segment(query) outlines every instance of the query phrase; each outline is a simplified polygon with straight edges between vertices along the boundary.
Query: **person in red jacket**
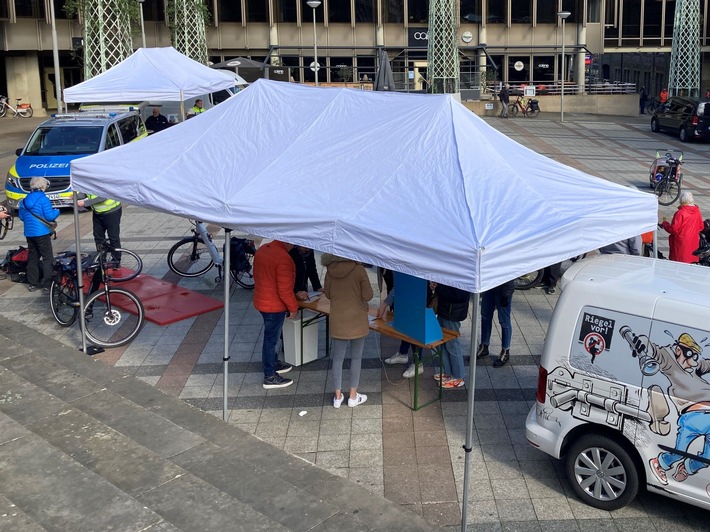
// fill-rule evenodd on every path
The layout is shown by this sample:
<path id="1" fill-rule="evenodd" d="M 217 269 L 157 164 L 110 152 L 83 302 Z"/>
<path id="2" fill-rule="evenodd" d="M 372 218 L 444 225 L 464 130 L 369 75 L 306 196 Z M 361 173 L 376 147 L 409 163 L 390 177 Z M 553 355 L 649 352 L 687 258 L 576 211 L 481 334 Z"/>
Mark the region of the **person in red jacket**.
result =
<path id="1" fill-rule="evenodd" d="M 704 228 L 703 220 L 699 207 L 694 204 L 694 199 L 691 192 L 685 192 L 681 193 L 680 205 L 673 218 L 671 224 L 664 220 L 660 226 L 671 235 L 669 236 L 670 260 L 687 263 L 698 263 L 698 257 L 692 254 L 699 246 L 700 239 L 699 234 Z"/>
<path id="2" fill-rule="evenodd" d="M 264 323 L 264 336 L 262 348 L 262 359 L 264 374 L 263 388 L 268 389 L 288 387 L 294 382 L 280 375 L 289 372 L 293 367 L 277 359 L 276 346 L 281 333 L 285 317 L 295 319 L 299 307 L 293 291 L 296 274 L 295 265 L 289 253 L 293 245 L 278 241 L 273 241 L 258 248 L 254 256 L 253 272 L 254 278 L 254 290 L 253 305 L 262 315 Z"/>

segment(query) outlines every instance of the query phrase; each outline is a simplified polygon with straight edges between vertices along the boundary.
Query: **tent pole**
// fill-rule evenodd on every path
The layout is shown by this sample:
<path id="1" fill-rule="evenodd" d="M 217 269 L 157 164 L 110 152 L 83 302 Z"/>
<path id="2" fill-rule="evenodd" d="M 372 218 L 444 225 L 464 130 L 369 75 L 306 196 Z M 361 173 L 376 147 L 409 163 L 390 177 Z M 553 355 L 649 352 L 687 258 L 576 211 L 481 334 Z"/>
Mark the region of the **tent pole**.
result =
<path id="1" fill-rule="evenodd" d="M 225 246 L 223 272 L 222 270 L 224 290 L 224 341 L 223 364 L 224 368 L 223 389 L 223 419 L 226 423 L 228 419 L 228 388 L 229 354 L 229 310 L 230 288 L 231 273 L 230 269 L 231 249 L 230 243 L 231 229 L 225 229 Z"/>
<path id="2" fill-rule="evenodd" d="M 653 258 L 658 258 L 658 232 L 657 228 L 653 230 Z"/>
<path id="3" fill-rule="evenodd" d="M 73 198 L 73 211 L 75 238 L 77 281 L 77 285 L 79 298 L 80 318 L 80 326 L 82 341 L 82 345 L 81 350 L 87 355 L 87 347 L 85 329 L 85 318 L 83 283 L 83 277 L 80 242 L 80 234 L 78 210 L 77 199 L 77 193 L 75 189 L 72 194 Z"/>
<path id="4" fill-rule="evenodd" d="M 183 97 L 183 92 L 181 88 L 180 93 L 180 114 L 181 122 L 185 122 L 185 109 Z"/>
<path id="5" fill-rule="evenodd" d="M 464 473 L 463 499 L 461 529 L 463 532 L 467 532 L 468 491 L 470 480 L 470 455 L 472 448 L 475 386 L 477 362 L 476 355 L 478 344 L 478 320 L 480 305 L 480 293 L 474 293 L 473 298 L 472 321 L 469 370 L 468 387 L 468 404 L 467 415 L 466 438 L 463 448 L 465 452 Z"/>

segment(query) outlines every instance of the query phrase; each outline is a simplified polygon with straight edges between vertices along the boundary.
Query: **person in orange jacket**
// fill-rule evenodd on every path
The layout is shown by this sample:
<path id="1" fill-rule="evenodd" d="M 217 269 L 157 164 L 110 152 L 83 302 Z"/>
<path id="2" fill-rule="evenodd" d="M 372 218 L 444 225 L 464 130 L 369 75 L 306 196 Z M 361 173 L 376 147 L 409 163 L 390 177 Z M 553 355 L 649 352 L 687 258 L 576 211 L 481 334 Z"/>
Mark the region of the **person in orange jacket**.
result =
<path id="1" fill-rule="evenodd" d="M 669 96 L 669 91 L 665 88 L 663 88 L 660 92 L 659 97 L 659 101 L 661 104 L 665 104 L 668 100 Z"/>

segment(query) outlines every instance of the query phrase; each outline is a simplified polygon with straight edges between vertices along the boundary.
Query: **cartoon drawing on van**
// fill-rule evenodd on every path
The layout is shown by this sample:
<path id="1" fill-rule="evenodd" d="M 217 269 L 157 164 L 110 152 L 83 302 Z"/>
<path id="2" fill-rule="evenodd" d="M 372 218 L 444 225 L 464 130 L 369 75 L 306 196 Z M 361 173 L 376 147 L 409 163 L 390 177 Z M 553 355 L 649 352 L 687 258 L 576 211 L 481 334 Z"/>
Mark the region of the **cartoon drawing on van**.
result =
<path id="1" fill-rule="evenodd" d="M 671 345 L 661 346 L 649 340 L 648 336 L 634 334 L 630 327 L 622 326 L 619 332 L 628 343 L 634 357 L 638 357 L 640 369 L 644 375 L 650 376 L 660 373 L 668 379 L 669 384 L 665 395 L 657 384 L 649 387 L 649 427 L 652 432 L 664 436 L 670 433 L 670 424 L 664 419 L 670 412 L 667 400 L 673 402 L 678 414 L 675 448 L 659 445 L 663 452 L 649 460 L 651 471 L 661 484 L 668 485 L 668 471 L 675 468 L 672 478 L 678 482 L 683 482 L 710 464 L 710 384 L 702 377 L 710 372 L 710 359 L 700 358 L 703 349 L 689 333 L 683 331 Z M 689 446 L 700 437 L 704 438 L 702 450 L 696 454 L 689 453 Z"/>

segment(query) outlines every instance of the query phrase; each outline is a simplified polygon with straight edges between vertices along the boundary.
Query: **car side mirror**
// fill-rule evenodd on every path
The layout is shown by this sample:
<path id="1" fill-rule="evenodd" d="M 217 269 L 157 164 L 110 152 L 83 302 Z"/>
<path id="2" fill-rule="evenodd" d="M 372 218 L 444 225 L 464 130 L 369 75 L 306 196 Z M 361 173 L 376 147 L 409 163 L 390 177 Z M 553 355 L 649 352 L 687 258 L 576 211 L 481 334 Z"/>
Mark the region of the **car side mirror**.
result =
<path id="1" fill-rule="evenodd" d="M 20 156 L 22 152 L 22 148 L 19 148 L 15 150 L 15 152 L 16 156 Z"/>

